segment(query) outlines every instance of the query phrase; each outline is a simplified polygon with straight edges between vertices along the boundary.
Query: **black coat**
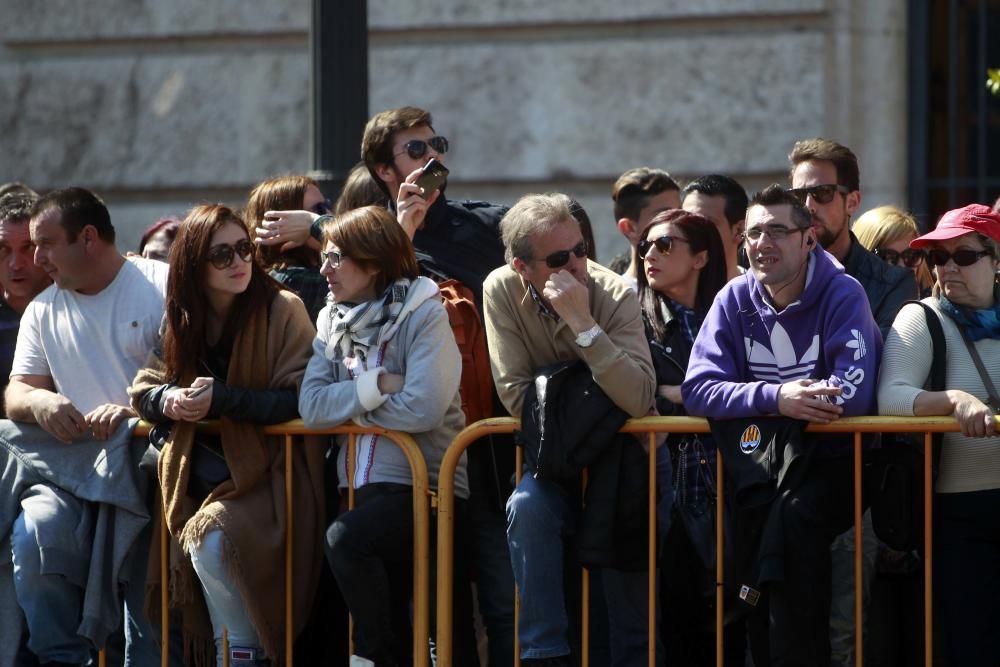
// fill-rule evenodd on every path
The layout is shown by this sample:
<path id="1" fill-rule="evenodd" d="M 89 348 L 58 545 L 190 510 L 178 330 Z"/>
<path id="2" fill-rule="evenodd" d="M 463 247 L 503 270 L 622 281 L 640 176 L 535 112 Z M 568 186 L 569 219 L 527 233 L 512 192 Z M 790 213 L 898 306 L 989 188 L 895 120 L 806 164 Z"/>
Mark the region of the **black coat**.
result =
<path id="1" fill-rule="evenodd" d="M 594 380 L 589 368 L 581 360 L 561 363 L 540 370 L 527 390 L 522 410 L 521 430 L 517 435 L 518 444 L 525 449 L 526 473 L 570 489 L 577 488 L 582 470 L 588 469 L 588 481 L 578 525 L 580 560 L 584 566 L 639 570 L 646 570 L 648 469 L 646 455 L 635 437 L 618 432 L 628 418 L 628 414 L 615 405 Z"/>

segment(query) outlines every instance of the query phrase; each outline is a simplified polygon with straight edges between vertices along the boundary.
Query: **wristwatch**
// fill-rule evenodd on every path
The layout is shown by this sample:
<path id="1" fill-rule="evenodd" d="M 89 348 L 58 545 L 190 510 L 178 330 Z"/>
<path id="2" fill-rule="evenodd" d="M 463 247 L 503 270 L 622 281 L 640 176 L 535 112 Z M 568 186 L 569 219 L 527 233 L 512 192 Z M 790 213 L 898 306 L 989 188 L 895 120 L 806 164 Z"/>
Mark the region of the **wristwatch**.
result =
<path id="1" fill-rule="evenodd" d="M 590 347 L 598 336 L 602 333 L 602 328 L 596 324 L 591 328 L 582 332 L 577 335 L 575 341 L 578 346 L 585 348 Z"/>

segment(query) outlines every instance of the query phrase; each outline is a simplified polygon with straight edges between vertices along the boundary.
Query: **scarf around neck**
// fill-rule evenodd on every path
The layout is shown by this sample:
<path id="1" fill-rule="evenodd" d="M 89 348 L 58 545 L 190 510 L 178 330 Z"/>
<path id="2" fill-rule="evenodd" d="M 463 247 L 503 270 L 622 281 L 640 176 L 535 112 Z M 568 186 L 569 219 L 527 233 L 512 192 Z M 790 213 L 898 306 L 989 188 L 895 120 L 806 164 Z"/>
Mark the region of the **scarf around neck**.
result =
<path id="1" fill-rule="evenodd" d="M 972 309 L 959 306 L 953 303 L 942 294 L 938 297 L 940 307 L 960 328 L 964 329 L 970 341 L 975 342 L 982 339 L 1000 339 L 1000 286 L 994 286 L 994 303 L 991 308 L 981 309 Z"/>
<path id="2" fill-rule="evenodd" d="M 402 278 L 389 285 L 380 298 L 359 304 L 334 304 L 330 310 L 331 332 L 326 355 L 331 359 L 352 359 L 355 366 L 367 370 L 370 353 L 377 354 L 380 347 L 390 339 L 406 316 L 424 301 L 440 292 L 437 286 L 431 279 L 420 277 L 414 280 Z"/>

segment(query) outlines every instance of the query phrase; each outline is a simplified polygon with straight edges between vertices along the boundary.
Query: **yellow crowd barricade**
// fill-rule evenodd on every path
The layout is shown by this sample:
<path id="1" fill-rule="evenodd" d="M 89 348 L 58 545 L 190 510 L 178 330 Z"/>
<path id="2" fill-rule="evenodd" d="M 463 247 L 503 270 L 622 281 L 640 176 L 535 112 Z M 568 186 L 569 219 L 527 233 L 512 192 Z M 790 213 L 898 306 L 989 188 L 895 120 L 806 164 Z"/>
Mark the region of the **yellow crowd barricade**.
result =
<path id="1" fill-rule="evenodd" d="M 413 667 L 428 667 L 430 659 L 426 644 L 430 629 L 429 618 L 429 535 L 431 495 L 426 464 L 417 444 L 409 434 L 373 427 L 361 427 L 350 423 L 326 429 L 309 429 L 300 419 L 287 422 L 263 427 L 266 435 L 281 435 L 285 437 L 286 517 L 289 536 L 294 526 L 292 462 L 291 451 L 297 436 L 332 435 L 348 435 L 348 508 L 354 508 L 353 468 L 356 451 L 356 439 L 357 435 L 374 434 L 388 438 L 403 451 L 410 465 L 412 477 L 413 519 Z M 159 519 L 161 578 L 161 666 L 169 666 L 168 552 L 170 540 L 165 517 L 161 512 Z M 293 539 L 286 539 L 285 572 L 285 663 L 290 667 L 294 664 L 294 625 L 292 595 L 292 569 Z M 141 422 L 133 433 L 138 437 L 147 437 L 150 425 Z M 100 666 L 104 666 L 106 661 L 105 650 L 99 653 Z M 229 665 L 229 656 L 225 655 L 223 665 Z M 207 430 L 214 428 L 212 424 L 205 424 Z"/>
<path id="2" fill-rule="evenodd" d="M 863 666 L 862 567 L 862 433 L 924 433 L 924 663 L 929 667 L 933 664 L 932 587 L 932 510 L 933 490 L 931 434 L 959 431 L 958 423 L 951 417 L 854 417 L 840 419 L 828 425 L 810 424 L 806 431 L 821 433 L 854 433 L 854 445 L 855 621 L 855 666 Z M 487 435 L 512 432 L 519 427 L 519 420 L 507 417 L 483 420 L 470 425 L 456 436 L 443 458 L 438 482 L 437 587 L 437 667 L 452 667 L 452 610 L 454 538 L 455 473 L 462 454 L 471 443 Z M 682 417 L 646 417 L 628 421 L 620 431 L 635 434 L 647 434 L 649 445 L 649 490 L 648 556 L 649 562 L 648 617 L 649 667 L 655 666 L 656 600 L 655 446 L 656 434 L 679 433 L 709 433 L 708 423 L 704 418 Z M 716 557 L 716 665 L 723 666 L 724 574 L 724 558 Z M 587 577 L 584 569 L 582 640 L 582 665 L 588 666 Z M 724 462 L 721 453 L 717 458 L 717 482 L 716 516 L 723 516 L 724 498 Z M 717 556 L 724 548 L 723 522 L 719 521 L 716 527 Z M 520 665 L 516 634 L 518 605 L 515 601 L 515 667 Z M 519 449 L 517 459 L 517 474 L 520 479 L 521 458 Z"/>

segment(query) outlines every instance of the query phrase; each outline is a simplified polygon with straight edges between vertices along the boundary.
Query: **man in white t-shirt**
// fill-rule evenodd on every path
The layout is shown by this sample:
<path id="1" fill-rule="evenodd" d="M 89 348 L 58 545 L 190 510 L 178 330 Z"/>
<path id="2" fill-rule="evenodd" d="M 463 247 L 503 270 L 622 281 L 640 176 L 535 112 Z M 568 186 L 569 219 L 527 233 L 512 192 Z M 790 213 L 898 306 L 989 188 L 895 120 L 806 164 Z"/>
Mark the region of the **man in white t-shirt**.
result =
<path id="1" fill-rule="evenodd" d="M 66 188 L 41 197 L 32 211 L 30 234 L 35 247 L 35 261 L 55 282 L 28 306 L 22 318 L 10 379 L 5 395 L 8 418 L 16 422 L 35 423 L 69 448 L 80 438 L 106 440 L 132 415 L 126 390 L 153 347 L 163 312 L 168 265 L 141 258 L 123 258 L 115 246 L 115 231 L 106 207 L 93 193 L 81 188 Z M 75 558 L 87 560 L 89 553 L 54 555 L 45 549 L 46 534 L 65 529 L 79 531 L 88 514 L 87 502 L 75 497 L 62 485 L 36 483 L 21 496 L 21 512 L 11 531 L 15 588 L 30 633 L 29 648 L 43 664 L 86 664 L 91 649 L 87 639 L 77 633 L 81 617 L 81 584 Z M 132 609 L 130 622 L 140 622 L 141 609 Z M 129 641 L 138 642 L 134 628 Z M 135 646 L 126 648 L 129 655 L 134 655 Z"/>

